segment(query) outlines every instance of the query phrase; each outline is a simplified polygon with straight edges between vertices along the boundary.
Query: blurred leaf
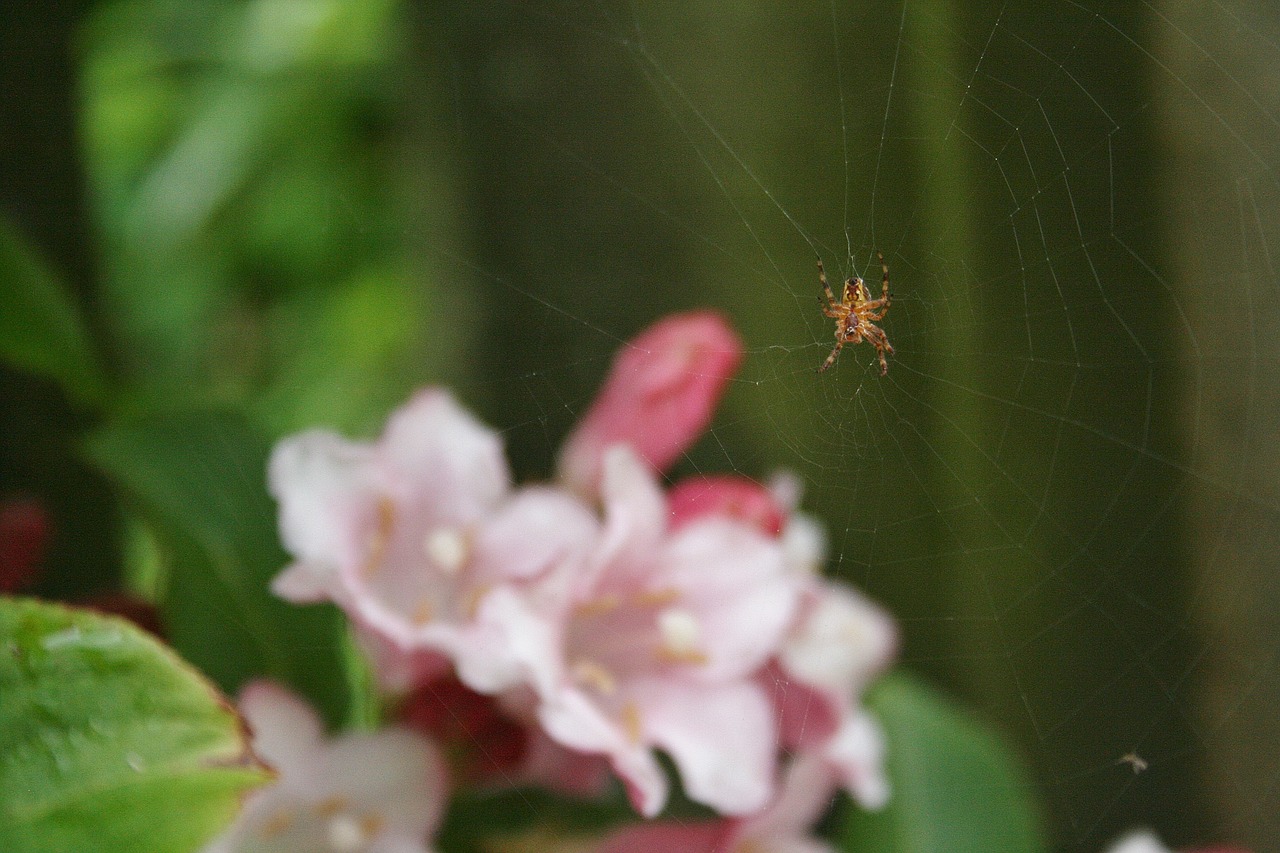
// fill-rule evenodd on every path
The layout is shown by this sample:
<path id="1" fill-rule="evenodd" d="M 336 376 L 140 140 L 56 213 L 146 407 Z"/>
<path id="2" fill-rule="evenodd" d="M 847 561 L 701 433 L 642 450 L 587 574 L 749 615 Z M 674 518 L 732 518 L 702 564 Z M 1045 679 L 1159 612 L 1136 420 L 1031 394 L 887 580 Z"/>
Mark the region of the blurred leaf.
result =
<path id="1" fill-rule="evenodd" d="M 268 443 L 239 415 L 229 412 L 200 411 L 152 416 L 100 430 L 87 441 L 88 456 L 153 515 L 162 544 L 169 549 L 172 562 L 160 601 L 174 646 L 230 693 L 252 677 L 266 675 L 297 688 L 334 726 L 345 719 L 348 704 L 342 652 L 344 625 L 337 611 L 328 606 L 296 607 L 273 596 L 267 585 L 288 559 L 277 542 L 274 506 L 264 489 Z"/>
<path id="2" fill-rule="evenodd" d="M 421 299 L 403 273 L 375 267 L 363 271 L 340 288 L 303 294 L 281 306 L 270 329 L 274 360 L 279 366 L 277 377 L 267 386 L 253 411 L 272 433 L 285 434 L 321 422 L 344 431 L 359 432 L 377 428 L 387 411 L 408 396 L 423 376 L 419 339 L 426 321 Z"/>
<path id="3" fill-rule="evenodd" d="M 105 382 L 88 333 L 77 308 L 54 273 L 11 223 L 0 217 L 0 359 L 20 369 L 48 377 L 58 382 L 69 395 L 81 402 L 95 403 L 101 400 Z"/>
<path id="4" fill-rule="evenodd" d="M 1047 849 L 1040 832 L 1033 788 L 1012 752 L 988 729 L 929 686 L 906 675 L 897 674 L 883 679 L 868 698 L 868 704 L 884 726 L 888 743 L 887 766 L 893 791 L 891 803 L 876 814 L 852 809 L 843 829 L 842 850 L 884 853 L 1039 853 Z"/>
<path id="5" fill-rule="evenodd" d="M 234 815 L 245 792 L 270 778 L 251 756 L 239 721 L 212 686 L 169 650 L 127 621 L 29 600 L 0 599 L 0 781 L 0 848 L 9 853 L 110 851 L 114 853 L 187 853 L 224 828 Z"/>

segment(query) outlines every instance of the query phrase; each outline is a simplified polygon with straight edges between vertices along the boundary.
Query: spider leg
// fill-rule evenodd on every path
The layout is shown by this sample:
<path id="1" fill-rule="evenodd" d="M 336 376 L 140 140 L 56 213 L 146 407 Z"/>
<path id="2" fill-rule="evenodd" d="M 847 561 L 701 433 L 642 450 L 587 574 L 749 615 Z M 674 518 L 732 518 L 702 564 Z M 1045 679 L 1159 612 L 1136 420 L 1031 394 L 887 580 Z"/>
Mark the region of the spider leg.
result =
<path id="1" fill-rule="evenodd" d="M 828 357 L 818 369 L 818 373 L 826 371 L 836 360 L 845 342 L 842 340 L 837 340 L 837 343 L 835 347 Z"/>
<path id="2" fill-rule="evenodd" d="M 889 290 L 889 275 L 887 265 L 881 252 L 877 250 L 877 256 L 881 263 L 883 276 L 882 281 L 882 294 L 881 299 L 884 303 L 885 307 L 888 308 L 891 300 L 891 296 Z"/>
<path id="3" fill-rule="evenodd" d="M 821 285 L 825 294 L 829 308 L 833 311 L 836 304 L 838 304 L 826 278 L 823 262 L 819 259 L 817 263 Z M 834 317 L 838 316 L 825 310 L 824 313 L 829 317 Z"/>
<path id="4" fill-rule="evenodd" d="M 894 354 L 894 350 L 883 330 L 867 322 L 863 331 L 864 336 L 877 350 L 882 376 L 887 375 L 887 365 L 886 356 Z"/>

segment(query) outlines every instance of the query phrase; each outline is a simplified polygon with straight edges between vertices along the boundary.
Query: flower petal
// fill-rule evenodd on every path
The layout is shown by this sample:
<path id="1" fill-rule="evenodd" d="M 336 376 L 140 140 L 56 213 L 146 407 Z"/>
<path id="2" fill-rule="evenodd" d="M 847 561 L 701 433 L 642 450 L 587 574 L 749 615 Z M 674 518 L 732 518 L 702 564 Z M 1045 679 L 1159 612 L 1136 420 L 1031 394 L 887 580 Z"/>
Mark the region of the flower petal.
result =
<path id="1" fill-rule="evenodd" d="M 485 516 L 510 487 L 510 476 L 500 438 L 466 411 L 444 389 L 432 388 L 417 393 L 411 400 L 391 415 L 379 446 L 379 461 L 390 481 L 399 483 L 408 504 L 426 502 L 437 519 L 454 523 L 468 523 Z"/>
<path id="2" fill-rule="evenodd" d="M 790 676 L 830 695 L 832 700 L 842 704 L 851 701 L 892 658 L 897 648 L 897 631 L 892 619 L 883 610 L 852 589 L 816 578 L 809 589 L 799 622 L 788 637 L 779 658 L 782 667 Z"/>
<path id="3" fill-rule="evenodd" d="M 311 587 L 325 586 L 325 576 L 336 572 L 340 567 L 359 560 L 363 544 L 359 519 L 368 513 L 378 489 L 378 476 L 373 464 L 372 447 L 350 442 L 327 430 L 311 430 L 282 440 L 273 448 L 268 467 L 269 489 L 280 505 L 280 531 L 285 547 L 299 562 L 299 568 L 315 572 L 318 578 Z M 301 579 L 295 577 L 285 585 L 290 589 L 303 589 Z"/>
<path id="4" fill-rule="evenodd" d="M 885 807 L 890 797 L 890 786 L 884 771 L 885 738 L 878 721 L 866 710 L 848 716 L 824 749 L 824 755 L 840 775 L 841 784 L 865 809 L 876 810 Z"/>
<path id="5" fill-rule="evenodd" d="M 816 755 L 802 754 L 794 759 L 788 767 L 775 799 L 762 812 L 741 820 L 734 839 L 739 842 L 749 841 L 755 844 L 749 848 L 773 851 L 828 850 L 832 848 L 806 837 L 827 809 L 836 790 L 834 775 L 829 765 Z"/>
<path id="6" fill-rule="evenodd" d="M 683 479 L 674 485 L 667 496 L 672 528 L 676 529 L 695 519 L 707 516 L 723 516 L 740 520 L 754 526 L 767 536 L 778 536 L 783 526 L 784 510 L 770 490 L 748 478 L 736 475 L 703 475 Z"/>
<path id="7" fill-rule="evenodd" d="M 677 765 L 685 790 L 691 798 L 732 816 L 761 810 L 772 794 L 777 744 L 772 708 L 761 687 L 751 682 L 734 682 L 718 685 L 684 684 L 655 679 L 634 687 L 645 737 L 666 751 Z"/>
<path id="8" fill-rule="evenodd" d="M 603 458 L 608 447 L 618 443 L 631 444 L 654 471 L 664 471 L 705 428 L 729 378 L 736 372 L 742 357 L 742 342 L 719 314 L 703 311 L 670 316 L 651 326 L 621 349 L 597 399 L 563 447 L 559 465 L 561 479 L 578 492 L 593 497 L 599 485 Z"/>
<path id="9" fill-rule="evenodd" d="M 665 806 L 669 787 L 664 773 L 647 745 L 630 740 L 620 724 L 604 715 L 595 705 L 578 691 L 570 689 L 559 692 L 554 701 L 544 702 L 538 709 L 538 719 L 545 732 L 558 743 L 581 752 L 605 755 L 626 786 L 633 806 L 645 817 L 654 817 Z"/>
<path id="10" fill-rule="evenodd" d="M 628 564 L 647 567 L 650 561 L 643 558 L 651 554 L 664 533 L 667 523 L 666 501 L 653 474 L 647 470 L 631 448 L 625 445 L 616 445 L 607 451 L 604 462 L 603 502 L 605 509 L 605 524 L 600 543 L 592 558 L 593 570 L 583 578 L 584 583 L 592 583 L 597 570 Z M 615 581 L 626 584 L 627 577 L 618 576 Z"/>
<path id="11" fill-rule="evenodd" d="M 289 691 L 270 681 L 258 680 L 249 683 L 243 688 L 238 705 L 251 731 L 254 752 L 283 775 L 312 772 L 315 768 L 312 757 L 321 744 L 323 730 L 319 719 L 311 708 Z"/>
<path id="12" fill-rule="evenodd" d="M 325 774 L 331 789 L 354 801 L 376 805 L 389 830 L 398 836 L 421 837 L 432 833 L 439 824 L 447 794 L 443 760 L 432 745 L 423 738 L 403 728 L 389 728 L 372 733 L 349 734 L 330 742 L 325 757 Z"/>
<path id="13" fill-rule="evenodd" d="M 599 526 L 593 514 L 581 501 L 564 491 L 545 487 L 530 487 L 518 492 L 507 502 L 482 527 L 475 546 L 474 563 L 484 582 L 494 583 L 506 580 L 522 580 L 534 578 L 575 553 L 583 553 L 595 540 Z"/>
<path id="14" fill-rule="evenodd" d="M 778 652 L 799 601 L 799 588 L 794 578 L 785 571 L 780 545 L 745 523 L 719 517 L 708 517 L 691 522 L 668 539 L 661 556 L 661 581 L 682 592 L 681 605 L 694 613 L 700 623 L 701 649 L 707 659 L 699 675 L 708 680 L 742 677 L 759 668 L 769 657 Z"/>

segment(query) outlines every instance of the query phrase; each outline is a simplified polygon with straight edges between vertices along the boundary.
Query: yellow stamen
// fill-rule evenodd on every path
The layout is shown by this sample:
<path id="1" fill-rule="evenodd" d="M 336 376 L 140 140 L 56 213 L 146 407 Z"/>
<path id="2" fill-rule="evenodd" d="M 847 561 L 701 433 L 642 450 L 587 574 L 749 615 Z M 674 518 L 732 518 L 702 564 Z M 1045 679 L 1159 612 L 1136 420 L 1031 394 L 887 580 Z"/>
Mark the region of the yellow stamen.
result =
<path id="1" fill-rule="evenodd" d="M 628 702 L 623 707 L 621 711 L 623 729 L 630 743 L 639 745 L 643 731 L 642 721 L 638 707 L 632 702 Z"/>
<path id="2" fill-rule="evenodd" d="M 386 819 L 380 813 L 372 812 L 363 816 L 360 823 L 361 828 L 364 833 L 366 838 L 371 838 L 381 833 L 386 824 Z"/>
<path id="3" fill-rule="evenodd" d="M 603 694 L 610 695 L 617 691 L 617 682 L 613 675 L 604 667 L 598 663 L 587 659 L 579 659 L 573 664 L 571 670 L 575 680 L 588 686 L 593 687 Z"/>
<path id="4" fill-rule="evenodd" d="M 574 616 L 588 618 L 606 614 L 617 608 L 620 603 L 618 596 L 614 594 L 608 594 L 598 598 L 586 600 L 575 605 L 574 610 Z"/>
<path id="5" fill-rule="evenodd" d="M 374 573 L 380 568 L 385 556 L 392 535 L 395 522 L 395 507 L 390 498 L 383 496 L 378 501 L 376 505 L 376 526 L 369 539 L 368 554 L 361 572 L 366 578 Z"/>
<path id="6" fill-rule="evenodd" d="M 643 591 L 633 596 L 633 601 L 640 606 L 660 607 L 676 603 L 683 597 L 681 591 L 675 588 L 669 587 L 660 589 Z"/>
<path id="7" fill-rule="evenodd" d="M 657 656 L 661 662 L 671 664 L 700 666 L 708 664 L 709 658 L 706 653 L 696 650 L 677 650 L 663 647 L 658 650 Z"/>
<path id="8" fill-rule="evenodd" d="M 292 825 L 295 818 L 293 813 L 289 810 L 281 809 L 269 818 L 263 825 L 260 831 L 260 835 L 264 838 L 274 838 L 286 832 Z"/>
<path id="9" fill-rule="evenodd" d="M 423 599 L 417 605 L 414 610 L 411 618 L 415 626 L 421 627 L 431 622 L 434 616 L 434 608 L 432 602 L 427 599 Z"/>
<path id="10" fill-rule="evenodd" d="M 343 797 L 338 795 L 334 795 L 324 799 L 315 806 L 315 810 L 318 815 L 322 817 L 330 817 L 346 809 L 348 805 L 347 800 Z"/>
<path id="11" fill-rule="evenodd" d="M 492 589 L 492 585 L 488 584 L 480 584 L 469 591 L 465 600 L 464 613 L 468 619 L 474 619 L 478 611 L 479 607 L 484 599 Z"/>

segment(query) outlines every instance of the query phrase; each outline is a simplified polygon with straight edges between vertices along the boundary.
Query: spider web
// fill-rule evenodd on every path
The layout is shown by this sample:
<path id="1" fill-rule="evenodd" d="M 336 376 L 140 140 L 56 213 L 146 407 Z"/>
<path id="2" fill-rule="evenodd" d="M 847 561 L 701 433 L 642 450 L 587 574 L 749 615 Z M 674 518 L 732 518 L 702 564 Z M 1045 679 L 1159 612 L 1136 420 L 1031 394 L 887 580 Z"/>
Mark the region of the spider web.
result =
<path id="1" fill-rule="evenodd" d="M 1278 693 L 1274 542 L 1280 515 L 1275 476 L 1276 288 L 1277 21 L 1242 5 L 1039 3 L 964 5 L 918 0 L 878 5 L 803 0 L 783 9 L 698 2 L 631 5 L 603 1 L 539 6 L 493 3 L 454 13 L 443 28 L 457 126 L 441 132 L 479 150 L 477 230 L 485 244 L 462 255 L 425 241 L 449 271 L 480 281 L 495 329 L 516 329 L 473 381 L 525 475 L 545 475 L 561 437 L 584 410 L 617 345 L 658 315 L 710 302 L 742 329 L 750 354 L 712 430 L 676 473 L 731 470 L 760 479 L 787 467 L 806 484 L 805 506 L 829 527 L 833 570 L 893 609 L 904 634 L 901 662 L 954 690 L 1006 732 L 1030 764 L 1059 849 L 1097 850 L 1126 827 L 1153 826 L 1172 845 L 1239 839 L 1262 851 L 1280 835 L 1280 757 L 1271 734 Z M 831 372 L 814 373 L 833 345 L 831 322 L 819 312 L 816 258 L 836 277 L 863 273 L 878 291 L 877 248 L 889 263 L 894 301 L 883 325 L 896 351 L 881 379 L 870 345 L 846 347 Z"/>

